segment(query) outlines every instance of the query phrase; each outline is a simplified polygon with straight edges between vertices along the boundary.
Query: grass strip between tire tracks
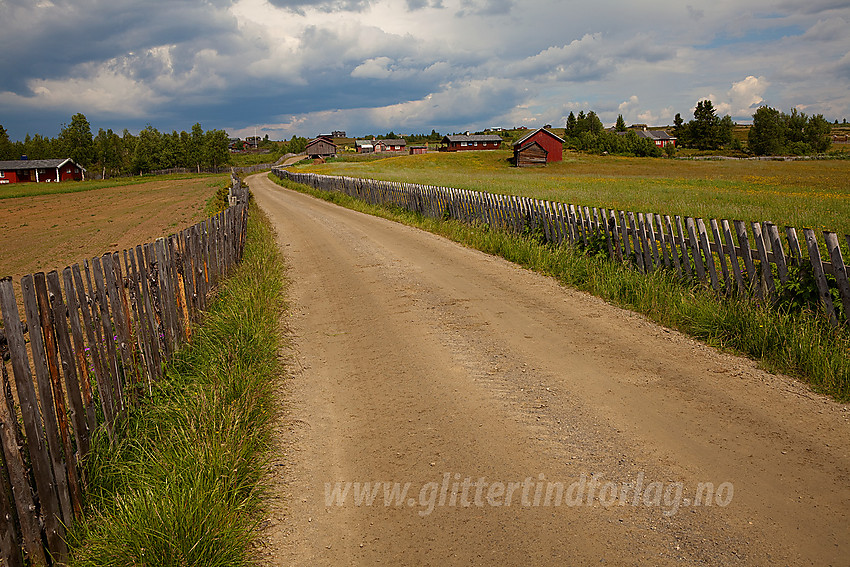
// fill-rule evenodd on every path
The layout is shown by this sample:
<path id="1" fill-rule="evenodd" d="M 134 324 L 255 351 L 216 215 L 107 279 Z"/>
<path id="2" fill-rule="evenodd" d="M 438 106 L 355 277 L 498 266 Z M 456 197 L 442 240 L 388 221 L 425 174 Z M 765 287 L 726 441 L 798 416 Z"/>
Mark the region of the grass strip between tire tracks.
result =
<path id="1" fill-rule="evenodd" d="M 321 191 L 269 175 L 269 179 L 278 184 L 345 207 L 410 225 L 438 234 L 470 247 L 499 256 L 532 270 L 555 277 L 563 284 L 593 294 L 611 303 L 643 314 L 655 322 L 680 331 L 713 346 L 756 359 L 766 370 L 785 373 L 807 382 L 815 391 L 829 395 L 842 402 L 850 401 L 850 333 L 844 328 L 833 329 L 822 315 L 808 311 L 782 312 L 746 299 L 720 298 L 705 286 L 683 283 L 671 272 L 658 270 L 645 274 L 609 259 L 604 254 L 588 255 L 567 245 L 555 246 L 516 234 L 451 220 L 433 219 L 395 207 L 371 205 L 342 193 Z"/>
<path id="2" fill-rule="evenodd" d="M 261 517 L 267 455 L 271 441 L 271 424 L 276 411 L 274 390 L 282 369 L 277 356 L 283 341 L 278 322 L 283 305 L 283 265 L 268 220 L 253 206 L 242 264 L 221 285 L 202 323 L 195 329 L 191 343 L 181 350 L 169 365 L 166 376 L 129 416 L 113 446 L 101 432 L 86 463 L 89 487 L 86 518 L 71 531 L 72 565 L 122 566 L 139 565 L 227 567 L 256 564 L 248 555 Z"/>

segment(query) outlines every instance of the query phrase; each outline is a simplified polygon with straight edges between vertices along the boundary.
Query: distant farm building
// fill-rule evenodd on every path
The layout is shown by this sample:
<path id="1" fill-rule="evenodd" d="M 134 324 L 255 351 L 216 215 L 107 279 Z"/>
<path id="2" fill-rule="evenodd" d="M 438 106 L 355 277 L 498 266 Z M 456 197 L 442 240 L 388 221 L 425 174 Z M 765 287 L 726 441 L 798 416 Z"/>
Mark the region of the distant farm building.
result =
<path id="1" fill-rule="evenodd" d="M 355 140 L 355 149 L 357 153 L 370 153 L 374 152 L 374 144 L 372 140 Z"/>
<path id="2" fill-rule="evenodd" d="M 0 161 L 0 184 L 28 182 L 58 182 L 72 180 L 84 180 L 86 170 L 69 158 L 53 159 Z"/>
<path id="3" fill-rule="evenodd" d="M 344 131 L 332 131 L 331 136 L 334 138 L 346 138 L 346 132 Z"/>
<path id="4" fill-rule="evenodd" d="M 377 140 L 374 144 L 374 152 L 402 152 L 406 151 L 406 141 L 402 139 L 384 139 L 382 140 Z"/>
<path id="5" fill-rule="evenodd" d="M 639 127 L 628 130 L 630 131 L 634 131 L 639 137 L 651 140 L 657 147 L 664 148 L 669 145 L 675 147 L 676 145 L 677 138 L 669 135 L 665 130 L 650 130 L 644 125 L 635 125 Z M 628 131 L 626 132 L 617 132 L 618 135 L 626 135 Z"/>
<path id="6" fill-rule="evenodd" d="M 551 162 L 562 161 L 564 140 L 543 127 L 521 138 L 513 144 L 514 156 L 514 161 L 517 166 L 542 165 Z"/>
<path id="7" fill-rule="evenodd" d="M 488 134 L 470 135 L 455 135 L 445 136 L 442 140 L 443 148 L 440 150 L 453 152 L 460 151 L 489 150 L 499 149 L 502 142 L 501 136 Z"/>
<path id="8" fill-rule="evenodd" d="M 427 146 L 423 145 L 419 145 L 417 146 L 410 146 L 409 149 L 409 154 L 412 155 L 424 154 L 427 153 Z"/>
<path id="9" fill-rule="evenodd" d="M 307 156 L 313 159 L 327 157 L 335 156 L 337 152 L 337 146 L 325 137 L 319 137 L 308 142 L 305 152 Z"/>

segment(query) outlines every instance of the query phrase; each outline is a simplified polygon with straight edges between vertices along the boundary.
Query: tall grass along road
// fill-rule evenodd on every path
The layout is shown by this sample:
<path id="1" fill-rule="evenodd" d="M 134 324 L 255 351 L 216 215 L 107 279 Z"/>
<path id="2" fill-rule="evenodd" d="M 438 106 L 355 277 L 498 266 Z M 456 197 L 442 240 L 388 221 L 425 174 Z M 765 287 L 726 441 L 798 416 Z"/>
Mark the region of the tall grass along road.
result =
<path id="1" fill-rule="evenodd" d="M 276 494 L 266 537 L 273 563 L 293 565 L 537 565 L 597 563 L 655 565 L 726 564 L 839 564 L 850 555 L 847 518 L 850 511 L 850 424 L 846 407 L 814 394 L 792 379 L 763 372 L 751 361 L 717 351 L 580 292 L 567 290 L 548 278 L 426 232 L 342 208 L 280 187 L 261 175 L 248 178 L 253 193 L 278 230 L 278 241 L 291 267 L 291 372 L 272 492 Z"/>
<path id="2" fill-rule="evenodd" d="M 104 434 L 96 441 L 86 467 L 92 488 L 86 520 L 75 527 L 72 536 L 73 566 L 121 566 L 134 565 L 226 567 L 255 564 L 251 545 L 263 520 L 261 501 L 273 415 L 277 412 L 273 396 L 278 385 L 280 337 L 278 325 L 282 303 L 283 269 L 270 227 L 254 211 L 251 215 L 242 263 L 221 286 L 201 325 L 193 334 L 193 343 L 177 354 L 151 398 L 144 400 L 116 437 L 121 440 L 111 445 Z"/>

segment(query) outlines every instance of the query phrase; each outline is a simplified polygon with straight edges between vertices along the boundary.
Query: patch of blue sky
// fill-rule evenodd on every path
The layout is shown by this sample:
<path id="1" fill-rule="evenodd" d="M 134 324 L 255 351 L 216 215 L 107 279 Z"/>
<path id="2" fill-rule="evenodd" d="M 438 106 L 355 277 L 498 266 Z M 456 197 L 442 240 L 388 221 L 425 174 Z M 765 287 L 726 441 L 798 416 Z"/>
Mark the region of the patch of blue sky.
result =
<path id="1" fill-rule="evenodd" d="M 805 29 L 799 26 L 783 26 L 769 28 L 748 30 L 742 33 L 730 33 L 726 32 L 718 34 L 711 42 L 705 44 L 693 46 L 697 49 L 708 50 L 717 49 L 739 44 L 765 44 L 778 41 L 784 38 L 798 36 L 805 34 Z"/>

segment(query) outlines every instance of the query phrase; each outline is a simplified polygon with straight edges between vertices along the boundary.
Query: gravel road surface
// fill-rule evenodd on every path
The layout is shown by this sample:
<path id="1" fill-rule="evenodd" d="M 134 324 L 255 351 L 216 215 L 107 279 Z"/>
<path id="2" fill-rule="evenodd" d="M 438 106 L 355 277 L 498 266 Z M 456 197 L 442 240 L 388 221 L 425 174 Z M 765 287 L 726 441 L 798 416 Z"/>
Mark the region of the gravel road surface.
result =
<path id="1" fill-rule="evenodd" d="M 281 386 L 280 440 L 272 461 L 272 501 L 259 554 L 271 565 L 838 565 L 850 565 L 850 411 L 786 377 L 765 373 L 749 360 L 722 353 L 585 294 L 563 288 L 553 280 L 422 231 L 341 208 L 277 186 L 260 173 L 247 179 L 256 199 L 278 230 L 278 241 L 288 263 L 290 314 L 284 321 L 292 346 L 284 355 L 291 375 Z"/>

